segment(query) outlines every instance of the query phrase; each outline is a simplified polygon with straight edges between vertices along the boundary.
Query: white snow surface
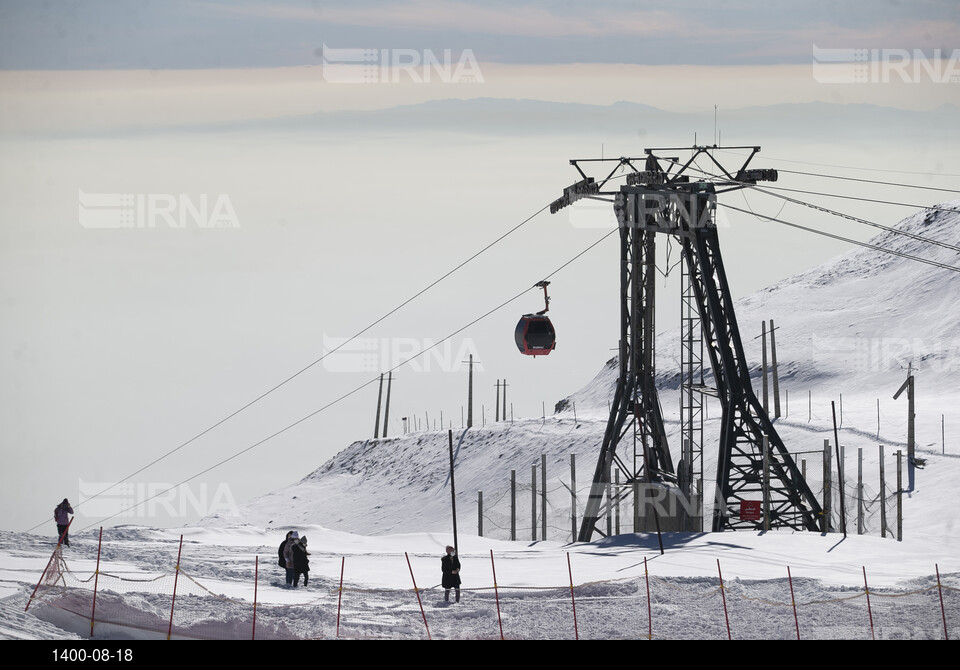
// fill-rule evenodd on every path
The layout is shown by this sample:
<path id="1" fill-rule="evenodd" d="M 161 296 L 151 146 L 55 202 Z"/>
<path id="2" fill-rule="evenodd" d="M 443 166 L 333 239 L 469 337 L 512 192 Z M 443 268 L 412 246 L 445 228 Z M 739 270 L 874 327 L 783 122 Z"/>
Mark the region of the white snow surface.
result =
<path id="1" fill-rule="evenodd" d="M 801 593 L 862 591 L 865 573 L 872 589 L 916 589 L 933 585 L 936 565 L 945 584 L 960 586 L 960 506 L 953 497 L 960 474 L 958 345 L 960 274 L 862 248 L 738 301 L 737 312 L 759 394 L 759 343 L 748 341 L 744 326 L 772 317 L 776 322 L 781 387 L 790 391 L 788 413 L 775 423 L 790 451 L 807 452 L 810 472 L 819 472 L 823 439 L 833 441 L 830 401 L 840 401 L 847 484 L 857 475 L 857 452 L 862 449 L 864 477 L 876 489 L 880 445 L 884 445 L 888 484 L 895 481 L 895 451 L 906 449 L 906 399 L 892 400 L 911 363 L 916 372 L 918 453 L 927 463 L 903 498 L 903 540 L 858 534 L 852 521 L 848 536 L 791 531 L 664 534 L 662 555 L 655 533 L 628 533 L 587 543 L 570 543 L 569 501 L 570 459 L 575 454 L 581 502 L 590 483 L 615 381 L 616 367 L 608 363 L 590 384 L 557 405 L 561 410 L 545 418 L 521 419 L 454 431 L 459 546 L 466 592 L 464 608 L 455 620 L 459 636 L 470 637 L 470 625 L 493 616 L 488 608 L 468 609 L 472 589 L 487 589 L 495 583 L 502 588 L 594 585 L 583 594 L 621 590 L 643 578 L 645 559 L 651 577 L 690 588 L 715 582 L 719 564 L 730 588 L 783 589 L 788 567 Z M 213 516 L 182 530 L 124 526 L 104 529 L 101 572 L 142 578 L 173 573 L 179 540 L 183 536 L 181 567 L 213 593 L 250 601 L 256 557 L 260 560 L 259 602 L 277 605 L 307 603 L 338 583 L 343 566 L 345 583 L 364 588 L 409 590 L 414 577 L 429 602 L 428 618 L 459 610 L 439 607 L 439 558 L 452 539 L 447 432 L 424 432 L 354 443 L 299 482 L 240 506 L 235 514 Z M 70 640 L 89 635 L 89 627 L 36 602 L 23 611 L 55 545 L 52 537 L 5 532 L 0 533 L 0 639 Z M 309 536 L 311 587 L 284 589 L 275 550 L 288 528 Z M 659 382 L 672 450 L 679 451 L 676 371 L 668 362 L 679 357 L 676 332 L 658 337 Z M 663 603 L 655 619 L 655 637 L 724 636 L 698 617 L 695 607 Z M 926 211 L 904 219 L 901 229 L 960 245 L 960 214 Z M 547 540 L 531 536 L 531 466 L 539 466 L 546 455 L 550 507 Z M 96 565 L 97 531 L 75 532 L 65 553 L 67 567 L 79 580 L 92 576 Z M 955 265 L 960 254 L 885 232 L 870 243 Z M 637 607 L 636 599 L 611 599 L 600 617 L 581 623 L 581 637 L 611 637 L 610 623 L 631 616 L 618 607 Z M 886 622 L 886 637 L 938 637 L 937 618 L 920 630 L 914 612 L 908 608 Z M 719 412 L 714 406 L 705 423 L 704 481 L 714 478 Z M 511 470 L 520 484 L 517 541 L 510 541 L 505 506 Z M 740 628 L 739 637 L 791 637 L 793 620 L 786 628 Z M 800 624 L 807 628 L 834 625 L 828 610 L 809 609 Z M 524 636 L 549 636 L 551 614 L 548 607 L 540 613 L 542 630 L 532 627 Z M 477 535 L 477 499 L 482 490 L 486 505 L 484 537 Z M 960 632 L 960 601 L 951 595 L 953 636 Z M 96 637 L 137 637 L 129 631 L 103 626 Z M 134 607 L 133 595 L 116 597 Z M 960 200 L 940 207 L 960 209 Z"/>

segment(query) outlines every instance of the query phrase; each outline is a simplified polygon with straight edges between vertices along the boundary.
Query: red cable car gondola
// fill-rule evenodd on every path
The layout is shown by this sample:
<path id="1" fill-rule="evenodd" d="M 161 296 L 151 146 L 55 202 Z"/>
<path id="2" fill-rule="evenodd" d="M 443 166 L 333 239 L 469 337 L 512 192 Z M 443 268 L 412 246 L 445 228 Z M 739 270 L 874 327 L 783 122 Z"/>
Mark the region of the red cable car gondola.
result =
<path id="1" fill-rule="evenodd" d="M 547 355 L 556 347 L 556 336 L 554 328 L 550 320 L 545 314 L 549 309 L 549 298 L 547 291 L 548 281 L 542 281 L 535 285 L 544 288 L 545 309 L 535 314 L 529 314 L 522 316 L 515 329 L 515 340 L 519 350 L 522 354 L 532 356 Z"/>

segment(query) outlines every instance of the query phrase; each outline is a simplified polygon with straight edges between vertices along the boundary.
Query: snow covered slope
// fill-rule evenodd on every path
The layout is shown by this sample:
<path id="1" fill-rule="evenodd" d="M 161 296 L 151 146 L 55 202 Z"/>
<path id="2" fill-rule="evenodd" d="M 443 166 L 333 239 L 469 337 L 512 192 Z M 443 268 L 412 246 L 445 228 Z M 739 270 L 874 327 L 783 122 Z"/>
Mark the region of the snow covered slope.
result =
<path id="1" fill-rule="evenodd" d="M 816 602 L 856 593 L 868 572 L 872 590 L 887 587 L 933 593 L 935 568 L 953 586 L 960 575 L 960 508 L 951 497 L 960 478 L 956 337 L 959 316 L 952 308 L 959 288 L 957 273 L 861 249 L 739 301 L 740 324 L 775 318 L 782 384 L 793 403 L 775 424 L 785 443 L 807 466 L 808 480 L 818 476 L 823 440 L 834 440 L 829 403 L 840 400 L 840 441 L 844 447 L 849 489 L 861 451 L 865 485 L 875 497 L 882 445 L 889 483 L 895 482 L 895 451 L 905 447 L 906 402 L 891 400 L 911 361 L 918 372 L 918 453 L 928 461 L 904 496 L 903 541 L 857 533 L 851 507 L 850 535 L 779 532 L 665 534 L 666 554 L 660 555 L 655 534 L 632 534 L 625 518 L 621 536 L 571 546 L 570 493 L 573 466 L 580 507 L 591 480 L 615 378 L 615 362 L 608 363 L 586 388 L 560 402 L 553 416 L 494 423 L 454 432 L 460 553 L 469 578 L 467 600 L 476 599 L 496 581 L 503 587 L 564 587 L 572 577 L 603 612 L 580 627 L 583 638 L 641 637 L 644 631 L 610 630 L 603 621 L 631 620 L 641 608 L 637 588 L 649 557 L 652 579 L 668 594 L 695 590 L 716 592 L 716 574 L 721 558 L 730 593 L 787 602 L 784 574 L 789 565 L 799 590 L 803 636 L 864 637 L 873 633 L 863 624 L 856 630 Z M 296 608 L 334 595 L 346 556 L 346 581 L 364 588 L 399 589 L 385 599 L 409 593 L 408 577 L 416 573 L 427 600 L 442 601 L 435 586 L 439 554 L 452 537 L 448 432 L 429 431 L 354 443 L 301 481 L 243 505 L 235 515 L 208 517 L 195 527 L 174 530 L 124 526 L 105 529 L 102 571 L 137 581 L 172 574 L 180 535 L 186 540 L 182 568 L 217 595 L 183 599 L 198 628 L 217 622 L 223 596 L 249 601 L 258 558 L 261 572 L 260 601 L 304 624 L 319 625 Z M 89 620 L 43 605 L 23 610 L 52 550 L 52 538 L 0 532 L 0 639 L 68 640 L 87 635 Z M 705 615 L 699 599 L 680 603 L 657 601 L 656 636 L 671 638 L 723 637 L 719 610 Z M 285 590 L 273 565 L 278 539 L 291 528 L 311 537 L 311 589 Z M 915 596 L 906 610 L 893 598 L 878 630 L 878 637 L 939 637 L 939 612 Z M 523 591 L 517 602 L 531 601 L 516 619 L 534 627 L 516 636 L 551 637 L 561 598 L 536 598 Z M 919 213 L 900 224 L 906 229 L 958 243 L 960 218 L 956 213 Z M 77 579 L 87 579 L 96 567 L 97 535 L 91 530 L 75 534 L 65 559 Z M 660 386 L 671 448 L 679 444 L 675 373 L 663 364 Z M 478 622 L 493 620 L 492 607 L 449 611 L 451 636 L 480 636 Z M 735 637 L 792 638 L 792 625 L 739 616 Z M 884 234 L 873 243 L 957 265 L 951 252 Z M 703 475 L 708 483 L 713 476 L 720 412 L 708 405 Z M 532 508 L 543 487 L 545 461 L 548 501 L 546 541 Z M 508 541 L 511 473 L 516 481 L 516 541 Z M 101 625 L 97 637 L 116 639 L 142 634 Z M 670 361 L 675 334 L 659 337 L 660 361 Z M 432 630 L 443 630 L 443 603 L 431 605 Z M 122 607 L 143 608 L 141 594 L 116 595 Z M 483 491 L 483 537 L 479 533 L 477 505 Z M 946 615 L 954 632 L 957 609 L 952 599 Z M 866 515 L 872 530 L 877 524 L 875 505 Z M 759 360 L 755 341 L 747 354 L 753 364 Z M 167 608 L 168 592 L 150 595 Z M 494 551 L 497 556 L 497 580 L 489 568 Z M 384 634 L 374 626 L 367 635 Z"/>

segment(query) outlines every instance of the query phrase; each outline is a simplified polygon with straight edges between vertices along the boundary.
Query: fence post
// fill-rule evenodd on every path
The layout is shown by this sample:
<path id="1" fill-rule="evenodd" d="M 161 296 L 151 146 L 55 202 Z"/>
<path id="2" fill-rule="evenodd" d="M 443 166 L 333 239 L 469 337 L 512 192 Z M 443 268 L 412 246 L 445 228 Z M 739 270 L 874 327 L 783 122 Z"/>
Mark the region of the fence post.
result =
<path id="1" fill-rule="evenodd" d="M 857 488 L 858 510 L 857 522 L 858 534 L 862 535 L 864 531 L 863 517 L 864 513 L 863 488 L 863 462 L 862 447 L 858 447 L 858 479 Z"/>
<path id="2" fill-rule="evenodd" d="M 902 453 L 899 449 L 897 452 L 897 540 L 902 542 L 903 526 L 903 520 L 902 497 L 903 492 L 902 483 Z"/>
<path id="3" fill-rule="evenodd" d="M 573 579 L 572 578 L 572 570 L 569 552 L 567 552 L 568 571 L 570 582 L 570 587 L 572 607 L 574 621 L 575 639 L 579 641 L 578 629 L 575 600 Z"/>
<path id="4" fill-rule="evenodd" d="M 254 594 L 253 611 L 252 640 L 255 640 L 256 622 L 257 603 L 258 593 L 258 569 L 259 557 L 255 556 L 255 573 Z"/>
<path id="5" fill-rule="evenodd" d="M 613 505 L 613 498 L 610 480 L 610 469 L 608 469 L 605 478 L 605 492 L 607 504 L 606 522 L 607 532 L 607 537 L 613 534 L 613 515 L 611 512 Z"/>
<path id="6" fill-rule="evenodd" d="M 729 620 L 725 596 L 725 591 L 719 559 L 717 559 L 717 565 L 720 582 L 720 589 L 722 597 L 727 631 L 728 633 L 728 640 L 732 640 L 730 629 Z"/>
<path id="7" fill-rule="evenodd" d="M 763 464 L 763 527 L 764 531 L 770 531 L 770 514 L 771 508 L 770 480 L 769 445 L 769 439 L 767 435 L 763 435 L 762 442 L 763 452 L 762 456 Z"/>
<path id="8" fill-rule="evenodd" d="M 541 458 L 541 540 L 547 540 L 547 464 L 546 455 L 542 453 Z"/>
<path id="9" fill-rule="evenodd" d="M 879 461 L 880 483 L 880 501 L 881 505 L 880 509 L 881 519 L 881 537 L 885 539 L 887 526 L 886 519 L 886 495 L 883 444 L 879 445 Z"/>
<path id="10" fill-rule="evenodd" d="M 96 599 L 98 587 L 99 571 L 102 542 L 102 525 L 99 532 L 98 548 L 94 587 L 91 617 L 91 622 L 90 637 L 93 639 L 96 604 Z"/>
<path id="11" fill-rule="evenodd" d="M 339 638 L 339 633 L 341 617 L 342 596 L 343 590 L 343 577 L 344 573 L 345 557 L 342 557 L 340 579 L 338 591 L 338 609 L 337 614 L 336 637 Z"/>
<path id="12" fill-rule="evenodd" d="M 63 538 L 69 531 L 70 526 L 75 517 L 72 517 L 68 523 L 66 528 L 60 536 L 58 541 L 44 570 L 28 601 L 24 611 L 26 612 L 35 597 L 41 583 L 42 583 L 54 560 L 62 550 L 62 542 Z"/>
<path id="13" fill-rule="evenodd" d="M 633 532 L 636 533 L 640 532 L 640 500 L 639 483 L 637 479 L 635 478 L 632 484 L 633 502 Z"/>
<path id="14" fill-rule="evenodd" d="M 413 585 L 414 590 L 422 616 L 428 639 L 431 640 L 430 635 L 429 628 L 423 607 L 421 598 L 415 580 L 411 565 L 409 559 L 408 553 L 404 552 Z"/>
<path id="15" fill-rule="evenodd" d="M 871 634 L 871 639 L 875 640 L 874 627 L 872 616 L 872 611 L 870 601 L 870 596 L 865 570 L 865 566 L 862 566 L 864 579 L 865 591 L 867 603 L 870 624 Z"/>
<path id="16" fill-rule="evenodd" d="M 614 507 L 615 533 L 617 535 L 621 534 L 621 525 L 620 504 L 621 496 L 619 468 L 614 471 L 614 476 L 615 484 L 614 488 L 615 492 Z"/>
<path id="17" fill-rule="evenodd" d="M 829 440 L 824 439 L 823 458 L 823 533 L 829 532 L 831 526 L 832 502 L 831 469 L 831 460 L 829 448 Z"/>
<path id="18" fill-rule="evenodd" d="M 498 621 L 500 633 L 500 639 L 504 640 L 502 621 L 500 610 L 498 589 L 495 571 L 495 566 L 493 552 L 491 548 L 490 553 L 491 565 L 495 595 L 495 600 L 497 609 Z"/>
<path id="19" fill-rule="evenodd" d="M 944 630 L 945 640 L 949 640 L 948 630 L 945 615 L 945 611 L 943 601 L 941 581 L 940 578 L 938 564 L 935 564 L 938 592 L 939 596 L 941 613 Z"/>
<path id="20" fill-rule="evenodd" d="M 478 536 L 483 538 L 483 500 L 482 491 L 478 491 Z"/>
<path id="21" fill-rule="evenodd" d="M 170 640 L 172 632 L 172 625 L 174 613 L 176 592 L 178 582 L 178 578 L 180 570 L 180 564 L 182 552 L 182 546 L 183 536 L 181 534 L 175 571 L 175 577 L 172 600 L 170 617 L 168 629 L 167 640 Z"/>
<path id="22" fill-rule="evenodd" d="M 531 507 L 532 511 L 531 524 L 531 540 L 535 542 L 537 539 L 537 466 L 535 464 L 531 466 Z"/>
<path id="23" fill-rule="evenodd" d="M 797 640 L 800 640 L 800 634 L 797 614 L 794 590 L 792 582 L 792 577 L 789 565 L 787 566 L 788 578 L 790 589 L 791 599 L 791 603 L 795 620 L 795 624 L 796 630 Z"/>
<path id="24" fill-rule="evenodd" d="M 516 470 L 511 470 L 510 481 L 510 504 L 511 508 L 510 537 L 511 541 L 516 541 Z"/>
<path id="25" fill-rule="evenodd" d="M 646 585 L 647 597 L 648 621 L 648 640 L 652 640 L 652 615 L 651 600 L 648 569 L 646 555 L 644 558 L 644 569 Z"/>
<path id="26" fill-rule="evenodd" d="M 571 530 L 572 528 L 571 542 L 577 542 L 577 523 L 576 519 L 577 515 L 576 475 L 575 462 L 575 454 L 570 454 L 570 461 L 571 483 Z"/>

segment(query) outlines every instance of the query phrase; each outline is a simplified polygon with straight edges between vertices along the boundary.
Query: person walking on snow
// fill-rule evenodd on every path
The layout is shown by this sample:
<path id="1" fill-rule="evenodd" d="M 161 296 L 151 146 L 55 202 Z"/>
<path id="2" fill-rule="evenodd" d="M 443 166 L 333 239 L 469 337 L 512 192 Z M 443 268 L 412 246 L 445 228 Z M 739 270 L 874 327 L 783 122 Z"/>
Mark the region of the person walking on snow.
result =
<path id="1" fill-rule="evenodd" d="M 303 577 L 303 586 L 306 587 L 308 583 L 309 571 L 309 553 L 307 550 L 307 539 L 305 535 L 292 545 L 294 569 L 293 587 L 299 586 L 299 581 L 301 574 Z"/>
<path id="2" fill-rule="evenodd" d="M 279 544 L 278 549 L 278 563 L 279 567 L 286 569 L 286 561 L 284 555 L 284 551 L 287 543 L 292 535 L 293 531 L 288 531 L 283 541 Z"/>
<path id="3" fill-rule="evenodd" d="M 67 531 L 70 522 L 68 515 L 73 514 L 74 512 L 67 498 L 64 498 L 62 502 L 55 508 L 54 517 L 57 527 L 59 542 L 69 547 L 69 541 Z"/>
<path id="4" fill-rule="evenodd" d="M 455 602 L 460 603 L 460 590 L 461 580 L 459 574 L 461 566 L 454 547 L 446 546 L 446 554 L 441 558 L 442 578 L 442 586 L 445 590 L 444 598 L 445 602 L 449 602 L 449 596 L 451 588 L 455 589 Z"/>

